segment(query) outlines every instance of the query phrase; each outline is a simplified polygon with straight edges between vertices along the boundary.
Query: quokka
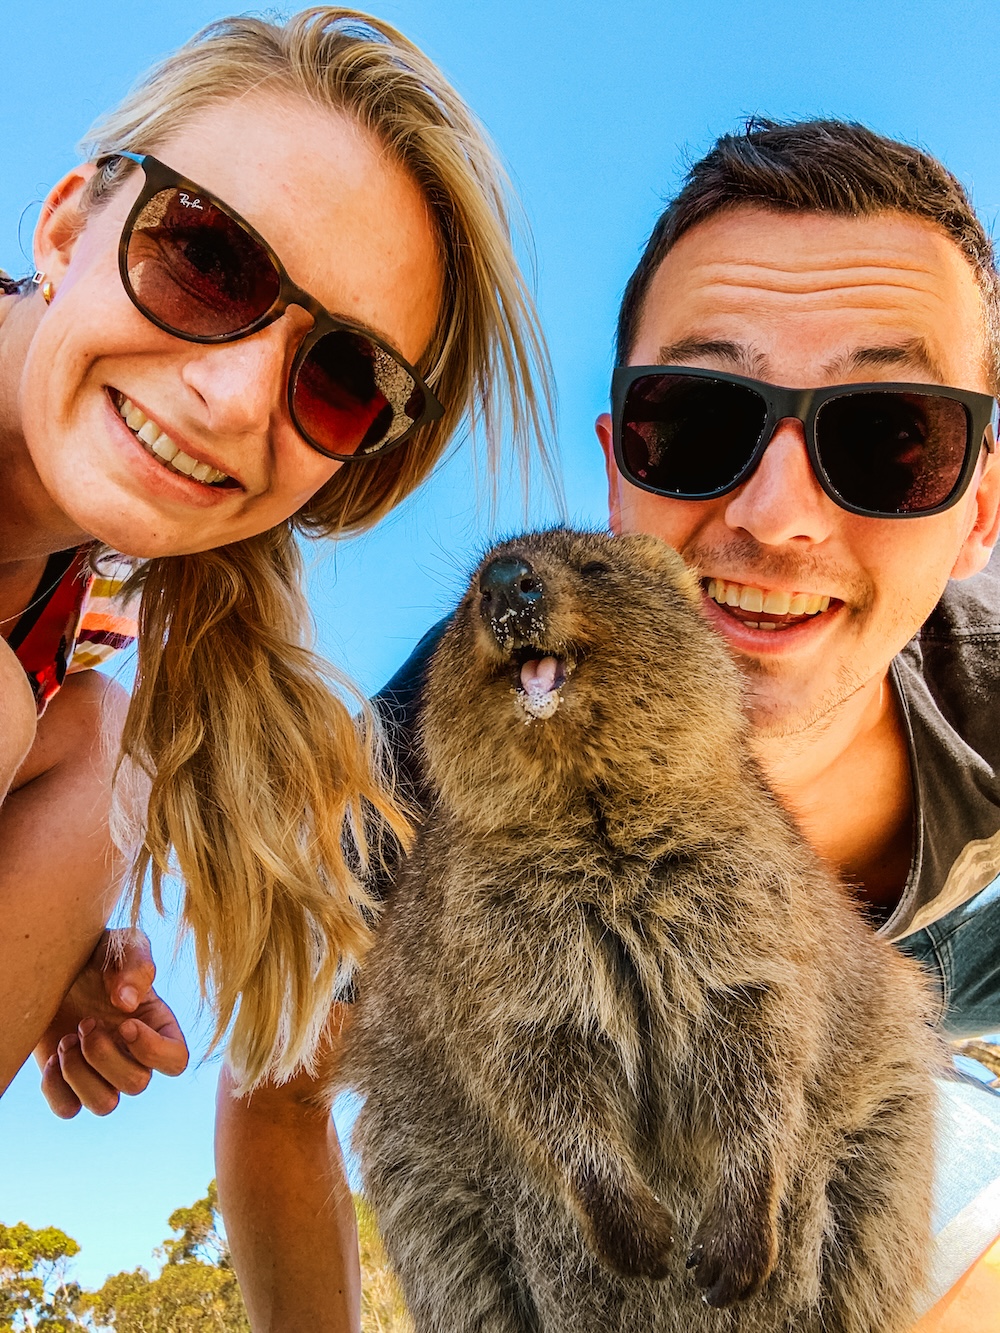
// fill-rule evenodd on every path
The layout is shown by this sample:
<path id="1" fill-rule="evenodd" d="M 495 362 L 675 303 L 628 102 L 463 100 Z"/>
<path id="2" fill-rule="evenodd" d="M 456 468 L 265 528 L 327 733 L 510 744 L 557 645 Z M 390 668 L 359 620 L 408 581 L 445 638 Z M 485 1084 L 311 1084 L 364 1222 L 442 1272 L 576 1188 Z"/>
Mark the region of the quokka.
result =
<path id="1" fill-rule="evenodd" d="M 928 1255 L 935 1070 L 941 1057 L 919 971 L 877 936 L 768 791 L 750 752 L 737 671 L 701 615 L 697 577 L 660 541 L 554 530 L 501 544 L 483 560 L 432 659 L 423 691 L 419 739 L 429 808 L 414 850 L 405 860 L 363 974 L 345 1073 L 366 1099 L 356 1132 L 364 1180 L 418 1333 L 895 1333 L 911 1325 Z"/>

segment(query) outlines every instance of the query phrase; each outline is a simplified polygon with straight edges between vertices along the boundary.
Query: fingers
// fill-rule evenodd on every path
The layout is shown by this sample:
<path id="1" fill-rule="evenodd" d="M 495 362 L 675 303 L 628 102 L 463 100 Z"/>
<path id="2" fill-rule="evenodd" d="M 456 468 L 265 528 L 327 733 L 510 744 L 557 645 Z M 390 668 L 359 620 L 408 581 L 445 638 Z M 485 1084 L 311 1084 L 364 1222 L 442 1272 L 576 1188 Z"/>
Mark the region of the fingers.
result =
<path id="1" fill-rule="evenodd" d="M 79 1099 L 63 1078 L 58 1053 L 53 1053 L 43 1067 L 41 1079 L 41 1090 L 53 1113 L 60 1118 L 71 1119 L 81 1110 L 81 1103 Z"/>
<path id="2" fill-rule="evenodd" d="M 158 1028 L 133 1018 L 127 1019 L 115 1031 L 91 1017 L 80 1023 L 78 1034 L 67 1034 L 43 1066 L 42 1091 L 52 1111 L 61 1118 L 73 1118 L 82 1107 L 99 1116 L 110 1114 L 117 1107 L 121 1094 L 136 1096 L 148 1086 L 154 1070 L 172 1077 L 182 1073 L 188 1062 L 188 1049 L 173 1013 L 159 1000 Z"/>
<path id="3" fill-rule="evenodd" d="M 119 1027 L 119 1035 L 127 1045 L 130 1055 L 148 1069 L 173 1077 L 178 1075 L 186 1069 L 189 1055 L 185 1040 L 174 1016 L 164 1003 L 160 1002 L 163 1015 L 163 1022 L 144 1022 L 134 1018 L 125 1020 Z"/>
<path id="4" fill-rule="evenodd" d="M 101 967 L 108 996 L 115 1007 L 126 1012 L 133 1012 L 151 991 L 155 977 L 155 966 L 148 937 L 138 929 L 106 930 L 95 954 Z"/>
<path id="5" fill-rule="evenodd" d="M 110 1114 L 117 1106 L 120 1098 L 119 1091 L 104 1079 L 90 1064 L 83 1051 L 80 1037 L 70 1033 L 60 1041 L 56 1056 L 47 1062 L 43 1076 L 43 1090 L 54 1112 L 66 1119 L 75 1115 L 81 1106 L 99 1116 Z M 58 1062 L 58 1074 L 52 1068 L 54 1062 Z"/>
<path id="6" fill-rule="evenodd" d="M 101 1104 L 105 1103 L 104 1089 L 114 1093 L 116 1106 L 119 1092 L 133 1097 L 145 1090 L 151 1079 L 152 1069 L 134 1055 L 119 1027 L 117 1034 L 105 1024 L 90 1018 L 80 1023 L 78 1046 L 80 1057 L 78 1062 L 71 1046 L 69 1063 L 60 1044 L 60 1055 L 64 1076 L 88 1109 L 94 1109 L 85 1093 L 95 1091 Z M 124 1025 L 137 1026 L 136 1021 L 129 1018 Z M 74 1077 L 67 1072 L 68 1062 Z"/>

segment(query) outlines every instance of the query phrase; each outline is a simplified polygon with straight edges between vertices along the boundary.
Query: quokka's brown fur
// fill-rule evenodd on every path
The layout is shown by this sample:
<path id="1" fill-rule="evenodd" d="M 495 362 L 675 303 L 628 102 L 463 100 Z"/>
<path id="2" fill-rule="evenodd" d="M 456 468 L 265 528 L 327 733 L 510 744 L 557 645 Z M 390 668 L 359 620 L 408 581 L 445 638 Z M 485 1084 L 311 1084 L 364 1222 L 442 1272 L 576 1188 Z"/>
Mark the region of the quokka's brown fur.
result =
<path id="1" fill-rule="evenodd" d="M 778 807 L 750 756 L 737 672 L 699 611 L 697 582 L 673 551 L 656 540 L 553 531 L 506 543 L 485 558 L 431 662 L 422 705 L 422 749 L 430 807 L 415 850 L 405 862 L 362 978 L 346 1073 L 367 1099 L 356 1130 L 365 1183 L 419 1333 L 819 1333 L 894 1333 L 912 1324 L 929 1242 L 934 1067 L 940 1057 L 918 971 L 875 934 Z M 519 663 L 551 654 L 564 661 L 567 675 L 553 716 L 532 716 L 519 685 Z M 497 558 L 524 564 L 524 605 L 502 614 L 481 578 Z"/>

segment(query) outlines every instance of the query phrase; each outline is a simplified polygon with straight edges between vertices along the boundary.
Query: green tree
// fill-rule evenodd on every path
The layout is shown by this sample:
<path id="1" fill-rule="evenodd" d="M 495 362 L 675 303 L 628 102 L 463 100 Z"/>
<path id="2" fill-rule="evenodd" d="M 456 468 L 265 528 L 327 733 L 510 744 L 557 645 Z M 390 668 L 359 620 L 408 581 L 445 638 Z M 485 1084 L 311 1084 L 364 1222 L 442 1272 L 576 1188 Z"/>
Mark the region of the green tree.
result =
<path id="1" fill-rule="evenodd" d="M 77 1242 L 55 1227 L 33 1230 L 23 1223 L 8 1227 L 0 1225 L 0 1333 L 91 1333 L 95 1330 L 113 1330 L 117 1333 L 251 1333 L 220 1221 L 215 1181 L 210 1183 L 205 1197 L 172 1213 L 167 1222 L 173 1233 L 156 1252 L 165 1262 L 156 1279 L 141 1267 L 109 1277 L 98 1291 L 84 1291 L 67 1277 L 68 1263 L 80 1250 Z M 413 1333 L 396 1280 L 387 1261 L 372 1210 L 360 1196 L 355 1195 L 362 1271 L 362 1333 Z"/>
<path id="2" fill-rule="evenodd" d="M 20 1222 L 12 1226 L 0 1225 L 0 1333 L 25 1330 L 43 1330 L 47 1333 L 63 1333 L 85 1327 L 77 1318 L 82 1309 L 83 1296 L 78 1284 L 67 1279 L 68 1261 L 80 1251 L 78 1243 L 58 1228 L 48 1227 L 36 1230 Z"/>
<path id="3" fill-rule="evenodd" d="M 395 1276 L 388 1261 L 378 1229 L 373 1209 L 360 1194 L 354 1194 L 354 1202 L 357 1219 L 362 1280 L 361 1299 L 361 1333 L 413 1333 L 413 1327 Z"/>
<path id="4" fill-rule="evenodd" d="M 175 1235 L 165 1240 L 158 1253 L 166 1260 L 158 1277 L 152 1279 L 144 1268 L 111 1276 L 98 1291 L 86 1294 L 84 1298 L 94 1327 L 124 1333 L 249 1333 L 250 1327 L 220 1223 L 215 1181 L 210 1182 L 206 1196 L 187 1208 L 176 1209 L 167 1221 Z"/>

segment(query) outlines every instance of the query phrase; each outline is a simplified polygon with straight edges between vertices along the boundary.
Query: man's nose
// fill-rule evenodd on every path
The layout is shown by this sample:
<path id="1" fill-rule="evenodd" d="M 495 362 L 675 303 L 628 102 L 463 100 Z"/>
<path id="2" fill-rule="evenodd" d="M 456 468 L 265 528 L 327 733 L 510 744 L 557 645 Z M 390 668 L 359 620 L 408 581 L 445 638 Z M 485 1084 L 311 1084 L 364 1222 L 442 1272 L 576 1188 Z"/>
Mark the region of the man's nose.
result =
<path id="1" fill-rule="evenodd" d="M 208 428 L 215 433 L 236 437 L 266 433 L 277 415 L 285 410 L 287 376 L 300 338 L 311 325 L 311 318 L 303 311 L 290 307 L 281 317 L 251 336 L 228 343 L 204 345 L 185 362 L 183 381 L 201 399 Z"/>
<path id="2" fill-rule="evenodd" d="M 822 489 L 814 472 L 807 450 L 803 424 L 795 418 L 787 418 L 779 422 L 755 471 L 729 498 L 725 512 L 727 525 L 747 531 L 762 545 L 779 545 L 793 541 L 820 542 L 830 535 L 837 513 L 836 507 Z"/>

